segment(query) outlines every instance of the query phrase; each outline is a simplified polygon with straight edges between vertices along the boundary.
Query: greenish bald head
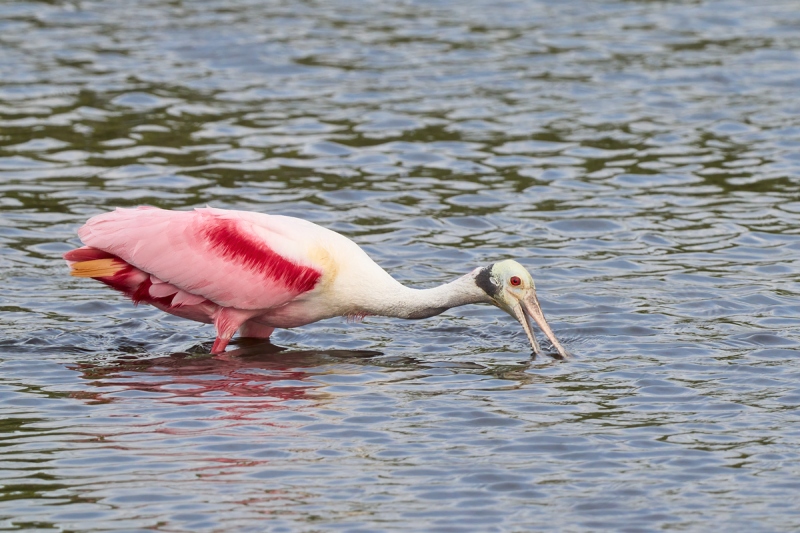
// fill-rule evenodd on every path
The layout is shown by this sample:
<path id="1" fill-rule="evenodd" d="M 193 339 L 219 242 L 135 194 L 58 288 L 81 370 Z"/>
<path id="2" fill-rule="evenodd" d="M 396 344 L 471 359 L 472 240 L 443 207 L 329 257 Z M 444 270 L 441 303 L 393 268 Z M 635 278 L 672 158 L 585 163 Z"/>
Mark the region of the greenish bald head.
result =
<path id="1" fill-rule="evenodd" d="M 529 272 L 519 263 L 513 260 L 504 260 L 483 268 L 479 270 L 475 276 L 475 283 L 480 288 L 490 297 L 492 303 L 505 311 L 521 323 L 531 343 L 534 353 L 540 354 L 541 350 L 531 328 L 530 319 L 537 324 L 563 358 L 569 357 L 568 353 L 560 344 L 546 321 L 535 293 L 535 283 Z"/>

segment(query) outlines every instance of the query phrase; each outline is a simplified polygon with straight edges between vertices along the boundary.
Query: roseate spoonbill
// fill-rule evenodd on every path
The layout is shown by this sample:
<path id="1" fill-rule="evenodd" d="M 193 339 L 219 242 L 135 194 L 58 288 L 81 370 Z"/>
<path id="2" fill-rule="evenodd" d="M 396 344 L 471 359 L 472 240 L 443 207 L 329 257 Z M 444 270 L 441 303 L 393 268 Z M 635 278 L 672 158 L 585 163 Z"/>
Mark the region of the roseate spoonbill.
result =
<path id="1" fill-rule="evenodd" d="M 562 357 L 569 357 L 547 324 L 536 295 L 533 278 L 521 264 L 509 259 L 475 270 L 449 283 L 430 289 L 409 289 L 395 280 L 350 239 L 305 220 L 284 216 L 208 208 L 180 212 L 148 207 L 120 209 L 90 218 L 77 232 L 86 246 L 64 253 L 73 276 L 93 278 L 129 296 L 135 303 L 144 302 L 179 317 L 214 324 L 217 334 L 211 352 L 221 354 L 237 330 L 242 336 L 268 338 L 275 328 L 292 328 L 335 316 L 361 318 L 371 315 L 416 319 L 435 316 L 450 308 L 473 303 L 491 303 L 521 322 L 535 353 L 541 353 L 529 320 L 536 322 Z"/>

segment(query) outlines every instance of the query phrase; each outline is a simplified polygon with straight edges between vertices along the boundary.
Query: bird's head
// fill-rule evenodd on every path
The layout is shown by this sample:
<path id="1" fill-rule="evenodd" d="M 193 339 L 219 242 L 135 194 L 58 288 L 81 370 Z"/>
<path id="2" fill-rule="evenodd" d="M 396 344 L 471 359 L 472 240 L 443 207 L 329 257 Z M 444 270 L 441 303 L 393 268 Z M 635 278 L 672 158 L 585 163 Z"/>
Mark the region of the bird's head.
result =
<path id="1" fill-rule="evenodd" d="M 534 321 L 540 328 L 563 358 L 568 358 L 569 354 L 560 344 L 546 321 L 535 292 L 535 287 L 533 279 L 527 270 L 518 262 L 511 260 L 505 260 L 477 270 L 475 277 L 475 282 L 489 297 L 491 302 L 520 322 L 526 333 L 536 354 L 540 354 L 541 350 L 531 328 L 530 320 Z"/>

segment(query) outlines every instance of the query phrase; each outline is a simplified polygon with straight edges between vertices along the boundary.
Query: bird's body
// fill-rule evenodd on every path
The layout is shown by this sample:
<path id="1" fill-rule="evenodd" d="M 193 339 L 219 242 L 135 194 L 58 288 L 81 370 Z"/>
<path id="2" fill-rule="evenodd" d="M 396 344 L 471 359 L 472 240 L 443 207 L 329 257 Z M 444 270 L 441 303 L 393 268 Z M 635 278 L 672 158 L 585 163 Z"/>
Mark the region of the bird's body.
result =
<path id="1" fill-rule="evenodd" d="M 237 331 L 244 336 L 268 338 L 275 328 L 292 328 L 335 316 L 355 317 L 377 315 L 404 318 L 423 318 L 436 315 L 449 308 L 470 303 L 498 303 L 491 281 L 479 282 L 481 268 L 438 288 L 418 290 L 403 286 L 380 267 L 353 241 L 335 232 L 298 218 L 249 212 L 206 208 L 182 212 L 140 207 L 135 209 L 120 209 L 91 218 L 78 232 L 85 246 L 65 253 L 74 276 L 94 278 L 130 296 L 136 303 L 145 302 L 174 315 L 215 325 L 218 335 L 211 352 L 220 354 Z M 551 332 L 546 331 L 562 355 L 566 355 Z"/>

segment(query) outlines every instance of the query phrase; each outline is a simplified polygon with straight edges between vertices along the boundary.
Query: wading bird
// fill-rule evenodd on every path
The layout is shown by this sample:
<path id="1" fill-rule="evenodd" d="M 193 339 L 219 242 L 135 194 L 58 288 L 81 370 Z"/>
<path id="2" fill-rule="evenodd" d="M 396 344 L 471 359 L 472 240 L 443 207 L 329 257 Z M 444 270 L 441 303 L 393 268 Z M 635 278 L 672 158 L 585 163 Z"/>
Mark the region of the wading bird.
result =
<path id="1" fill-rule="evenodd" d="M 215 354 L 222 353 L 237 330 L 244 337 L 268 338 L 275 328 L 293 328 L 335 316 L 362 318 L 369 315 L 416 319 L 431 317 L 453 307 L 475 303 L 491 303 L 520 321 L 536 354 L 542 353 L 529 323 L 530 318 L 539 326 L 561 356 L 569 357 L 547 324 L 536 295 L 533 279 L 524 267 L 509 259 L 473 271 L 449 283 L 430 289 L 411 289 L 396 281 L 350 239 L 310 222 L 292 217 L 210 208 L 181 212 L 148 207 L 121 209 L 92 217 L 77 232 L 85 246 L 64 254 L 73 276 L 93 278 L 127 295 L 136 303 L 144 302 L 176 316 L 215 325 L 217 335 L 211 351 Z"/>

